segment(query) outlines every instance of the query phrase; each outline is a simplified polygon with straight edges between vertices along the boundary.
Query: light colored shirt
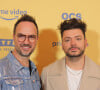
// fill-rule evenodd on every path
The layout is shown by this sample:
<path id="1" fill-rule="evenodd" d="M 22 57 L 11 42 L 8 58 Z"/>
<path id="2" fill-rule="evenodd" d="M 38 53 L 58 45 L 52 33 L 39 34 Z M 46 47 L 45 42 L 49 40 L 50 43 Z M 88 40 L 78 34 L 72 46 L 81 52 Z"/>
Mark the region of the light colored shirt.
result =
<path id="1" fill-rule="evenodd" d="M 40 86 L 40 81 L 39 77 L 38 72 L 35 65 L 30 60 L 31 64 L 31 68 L 32 68 L 31 74 L 30 76 L 30 71 L 28 67 L 25 67 L 20 64 L 17 59 L 13 56 L 11 52 L 4 58 L 5 59 L 0 60 L 0 90 L 40 90 L 41 84 Z"/>
<path id="2" fill-rule="evenodd" d="M 77 70 L 72 70 L 70 67 L 66 66 L 67 71 L 68 83 L 69 90 L 79 90 L 81 77 L 82 75 L 82 70 L 79 70 L 75 71 Z"/>

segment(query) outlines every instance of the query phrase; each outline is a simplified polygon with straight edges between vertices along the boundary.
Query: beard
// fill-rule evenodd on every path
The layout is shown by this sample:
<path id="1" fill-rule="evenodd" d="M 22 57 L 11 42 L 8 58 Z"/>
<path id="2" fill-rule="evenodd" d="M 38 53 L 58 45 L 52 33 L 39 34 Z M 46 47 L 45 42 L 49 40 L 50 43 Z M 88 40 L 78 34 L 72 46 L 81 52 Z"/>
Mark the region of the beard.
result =
<path id="1" fill-rule="evenodd" d="M 32 53 L 34 50 L 33 48 L 29 53 L 23 53 L 23 51 L 20 51 L 22 50 L 18 47 L 16 47 L 16 50 L 19 55 L 25 57 L 29 57 Z M 19 46 L 22 47 L 26 46 L 30 48 L 32 47 L 28 44 L 24 44 Z"/>
<path id="2" fill-rule="evenodd" d="M 83 55 L 85 50 L 85 48 L 83 49 L 81 49 L 77 47 L 71 47 L 70 49 L 69 47 L 67 54 L 66 52 L 66 56 L 70 57 L 71 58 L 75 57 L 79 57 Z M 80 52 L 77 54 L 72 54 L 68 52 L 73 48 L 77 48 Z M 74 52 L 74 51 L 73 50 L 73 52 Z"/>

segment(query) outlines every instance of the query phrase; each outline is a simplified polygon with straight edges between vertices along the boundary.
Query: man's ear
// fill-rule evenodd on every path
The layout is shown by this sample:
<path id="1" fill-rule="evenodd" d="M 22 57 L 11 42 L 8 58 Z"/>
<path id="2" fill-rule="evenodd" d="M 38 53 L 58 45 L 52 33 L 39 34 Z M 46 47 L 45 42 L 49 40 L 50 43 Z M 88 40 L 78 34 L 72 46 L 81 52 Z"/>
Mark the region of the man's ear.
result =
<path id="1" fill-rule="evenodd" d="M 88 45 L 87 40 L 85 37 L 85 49 Z"/>
<path id="2" fill-rule="evenodd" d="M 15 34 L 13 34 L 13 41 L 15 38 Z"/>

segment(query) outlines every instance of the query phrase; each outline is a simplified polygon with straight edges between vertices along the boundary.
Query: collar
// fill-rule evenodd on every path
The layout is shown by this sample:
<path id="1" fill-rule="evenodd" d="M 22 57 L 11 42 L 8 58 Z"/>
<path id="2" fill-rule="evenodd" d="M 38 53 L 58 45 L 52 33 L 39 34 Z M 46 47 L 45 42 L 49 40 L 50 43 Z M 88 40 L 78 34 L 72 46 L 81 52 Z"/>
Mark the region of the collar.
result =
<path id="1" fill-rule="evenodd" d="M 85 56 L 85 63 L 83 71 L 83 75 L 87 76 L 88 77 L 100 78 L 100 66 L 93 62 L 95 61 L 91 60 L 88 56 Z M 54 64 L 55 68 L 55 72 L 54 72 L 51 74 L 58 75 L 56 74 L 60 75 L 63 75 L 66 71 L 66 63 L 65 59 L 66 61 L 65 57 L 63 58 L 60 60 L 59 60 L 55 63 Z"/>
<path id="2" fill-rule="evenodd" d="M 12 67 L 16 70 L 14 71 L 17 72 L 23 68 L 25 67 L 23 66 L 19 63 L 19 62 L 14 56 L 11 52 L 11 50 L 7 56 L 8 60 L 12 63 Z M 36 71 L 36 67 L 34 63 L 30 60 L 29 60 L 31 64 L 32 72 L 35 71 Z"/>

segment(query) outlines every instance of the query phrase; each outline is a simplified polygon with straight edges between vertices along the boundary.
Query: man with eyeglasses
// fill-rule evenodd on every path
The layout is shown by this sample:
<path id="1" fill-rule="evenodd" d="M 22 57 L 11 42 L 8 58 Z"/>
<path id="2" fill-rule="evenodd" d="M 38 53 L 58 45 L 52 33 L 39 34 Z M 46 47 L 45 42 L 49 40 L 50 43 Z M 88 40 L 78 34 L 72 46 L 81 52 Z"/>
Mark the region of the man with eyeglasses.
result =
<path id="1" fill-rule="evenodd" d="M 40 86 L 40 81 L 38 72 L 36 67 L 33 62 L 29 60 L 31 59 L 29 59 L 31 54 L 34 50 L 36 46 L 38 38 L 38 27 L 36 22 L 34 18 L 28 15 L 23 15 L 15 24 L 13 34 L 13 38 L 15 45 L 15 47 L 13 51 L 9 52 L 9 53 L 6 57 L 1 60 L 0 61 L 0 90 L 40 90 L 41 84 Z"/>

